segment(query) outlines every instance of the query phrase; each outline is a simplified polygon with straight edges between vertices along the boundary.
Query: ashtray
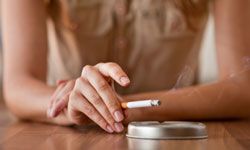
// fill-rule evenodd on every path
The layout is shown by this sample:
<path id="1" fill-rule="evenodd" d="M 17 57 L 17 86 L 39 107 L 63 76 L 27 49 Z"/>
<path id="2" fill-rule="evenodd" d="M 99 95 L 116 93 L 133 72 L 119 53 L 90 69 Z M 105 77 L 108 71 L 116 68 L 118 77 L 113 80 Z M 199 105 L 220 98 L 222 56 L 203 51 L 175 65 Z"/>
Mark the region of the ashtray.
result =
<path id="1" fill-rule="evenodd" d="M 184 139 L 203 139 L 208 137 L 206 128 L 205 124 L 198 122 L 177 121 L 170 121 L 160 122 L 162 123 L 155 121 L 146 121 L 142 122 L 133 122 L 129 123 L 127 132 L 126 136 L 130 138 L 149 139 L 167 139 L 171 140 Z"/>

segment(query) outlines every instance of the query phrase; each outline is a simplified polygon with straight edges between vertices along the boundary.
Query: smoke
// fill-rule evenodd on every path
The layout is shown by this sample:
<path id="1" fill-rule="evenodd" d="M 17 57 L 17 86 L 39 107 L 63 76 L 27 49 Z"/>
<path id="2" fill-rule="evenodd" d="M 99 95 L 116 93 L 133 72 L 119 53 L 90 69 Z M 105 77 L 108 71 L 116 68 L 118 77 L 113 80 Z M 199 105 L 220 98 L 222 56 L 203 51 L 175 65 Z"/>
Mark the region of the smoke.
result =
<path id="1" fill-rule="evenodd" d="M 188 86 L 193 78 L 194 74 L 194 73 L 193 69 L 189 66 L 186 65 L 186 67 L 185 65 L 181 72 L 177 79 L 177 80 L 173 88 L 173 90 L 183 87 Z"/>

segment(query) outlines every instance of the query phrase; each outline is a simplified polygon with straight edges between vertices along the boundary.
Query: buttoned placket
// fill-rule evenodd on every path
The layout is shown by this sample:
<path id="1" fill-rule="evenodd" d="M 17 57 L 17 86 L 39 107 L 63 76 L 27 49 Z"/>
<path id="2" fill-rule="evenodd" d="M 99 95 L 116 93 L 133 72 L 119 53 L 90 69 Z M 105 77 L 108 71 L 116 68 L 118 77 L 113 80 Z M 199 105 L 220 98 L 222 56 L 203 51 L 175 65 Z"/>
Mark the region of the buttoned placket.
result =
<path id="1" fill-rule="evenodd" d="M 125 30 L 126 26 L 126 17 L 128 13 L 128 1 L 126 0 L 116 0 L 115 3 L 114 7 L 115 25 L 116 25 L 115 29 L 114 46 L 113 58 L 115 62 L 116 61 L 119 60 L 119 52 L 122 51 L 126 50 L 128 44 L 128 40 L 126 36 Z"/>

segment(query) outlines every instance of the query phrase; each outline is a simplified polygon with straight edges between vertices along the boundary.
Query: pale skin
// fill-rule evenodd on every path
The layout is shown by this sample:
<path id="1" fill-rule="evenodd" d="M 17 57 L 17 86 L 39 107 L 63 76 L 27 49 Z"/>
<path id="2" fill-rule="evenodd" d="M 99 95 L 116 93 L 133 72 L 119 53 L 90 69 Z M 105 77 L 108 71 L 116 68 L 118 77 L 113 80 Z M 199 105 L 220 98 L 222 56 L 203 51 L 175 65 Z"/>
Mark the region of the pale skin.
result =
<path id="1" fill-rule="evenodd" d="M 189 87 L 175 90 L 166 90 L 154 92 L 140 93 L 133 95 L 125 95 L 120 98 L 110 85 L 111 79 L 120 85 L 125 87 L 129 85 L 130 81 L 127 75 L 119 65 L 111 62 L 105 63 L 100 63 L 93 66 L 88 65 L 83 68 L 82 73 L 78 78 L 65 81 L 61 81 L 54 87 L 46 85 L 47 63 L 47 53 L 46 16 L 45 5 L 42 0 L 24 0 L 20 1 L 8 0 L 3 0 L 2 5 L 3 36 L 4 54 L 4 92 L 6 103 L 11 112 L 21 119 L 38 121 L 52 123 L 62 125 L 70 125 L 75 124 L 82 125 L 94 122 L 106 131 L 110 133 L 124 131 L 123 123 L 127 123 L 135 120 L 156 120 L 160 121 L 171 120 L 197 120 L 216 119 L 239 118 L 249 118 L 250 114 L 250 75 L 249 66 L 245 63 L 243 58 L 250 58 L 250 1 L 246 0 L 239 1 L 231 0 L 218 0 L 214 1 L 214 9 L 216 36 L 216 45 L 218 57 L 219 69 L 219 80 L 214 83 Z M 132 101 L 140 99 L 151 99 L 160 99 L 162 104 L 160 107 L 122 110 L 120 105 L 120 101 Z"/>

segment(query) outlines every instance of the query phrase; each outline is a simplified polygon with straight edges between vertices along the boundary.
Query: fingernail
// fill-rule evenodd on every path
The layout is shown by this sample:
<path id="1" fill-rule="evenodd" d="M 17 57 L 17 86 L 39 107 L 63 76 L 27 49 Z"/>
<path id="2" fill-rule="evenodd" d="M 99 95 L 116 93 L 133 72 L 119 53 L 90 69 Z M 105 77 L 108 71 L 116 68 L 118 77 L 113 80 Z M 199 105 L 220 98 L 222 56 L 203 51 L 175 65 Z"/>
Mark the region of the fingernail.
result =
<path id="1" fill-rule="evenodd" d="M 121 77 L 120 82 L 121 80 L 121 83 L 125 85 L 129 83 L 130 81 L 128 77 Z"/>
<path id="2" fill-rule="evenodd" d="M 115 111 L 114 114 L 115 120 L 118 122 L 122 121 L 124 119 L 124 115 L 120 112 L 122 111 Z"/>
<path id="3" fill-rule="evenodd" d="M 109 133 L 113 133 L 114 132 L 110 125 L 109 124 L 106 128 Z"/>
<path id="4" fill-rule="evenodd" d="M 117 132 L 120 132 L 124 130 L 124 128 L 122 124 L 123 123 L 115 123 L 114 126 L 115 124 L 115 128 Z"/>

